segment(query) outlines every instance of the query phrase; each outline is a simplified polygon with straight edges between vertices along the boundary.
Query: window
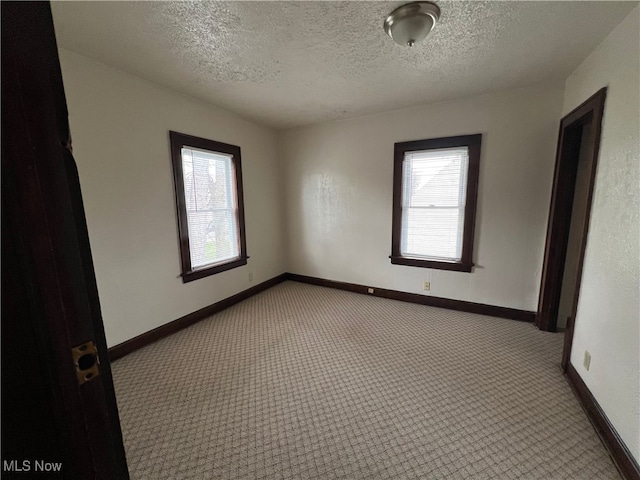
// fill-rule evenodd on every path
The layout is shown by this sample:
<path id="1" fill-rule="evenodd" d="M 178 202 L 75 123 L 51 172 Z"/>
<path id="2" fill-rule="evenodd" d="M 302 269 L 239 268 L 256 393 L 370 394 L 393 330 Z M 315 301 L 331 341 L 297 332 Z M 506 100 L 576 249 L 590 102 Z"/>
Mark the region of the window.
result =
<path id="1" fill-rule="evenodd" d="M 396 143 L 394 154 L 394 173 L 392 247 L 391 263 L 412 266 L 470 272 L 473 266 L 472 254 L 477 197 L 481 135 L 471 135 Z"/>
<path id="2" fill-rule="evenodd" d="M 187 282 L 247 264 L 242 185 L 241 162 L 240 147 L 174 132 L 170 132 L 171 153 L 173 166 L 177 211 L 183 282 Z"/>

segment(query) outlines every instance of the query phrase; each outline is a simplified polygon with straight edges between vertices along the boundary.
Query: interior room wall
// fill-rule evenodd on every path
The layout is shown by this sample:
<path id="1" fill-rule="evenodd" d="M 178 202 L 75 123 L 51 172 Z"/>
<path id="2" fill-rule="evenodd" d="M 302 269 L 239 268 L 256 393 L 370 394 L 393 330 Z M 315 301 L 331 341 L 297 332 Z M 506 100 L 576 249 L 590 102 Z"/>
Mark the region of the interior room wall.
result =
<path id="1" fill-rule="evenodd" d="M 640 459 L 640 220 L 640 46 L 640 8 L 637 7 L 566 80 L 563 113 L 568 113 L 604 86 L 608 86 L 597 172 L 571 358 L 572 363 L 635 458 Z M 584 350 L 590 351 L 591 360 L 589 372 L 583 367 Z"/>
<path id="2" fill-rule="evenodd" d="M 60 56 L 73 138 L 74 156 L 77 162 L 108 345 L 112 346 L 230 296 L 284 272 L 282 193 L 277 132 L 243 119 L 238 116 L 144 81 L 66 50 L 60 50 Z M 180 277 L 180 261 L 173 179 L 169 148 L 169 129 L 241 146 L 247 243 L 249 258 L 248 265 L 184 284 Z M 249 281 L 249 273 L 253 273 L 253 282 Z"/>
<path id="3" fill-rule="evenodd" d="M 286 211 L 288 231 L 288 272 L 396 290 L 533 311 L 537 306 L 558 128 L 562 104 L 562 82 L 478 96 L 290 130 L 283 134 L 283 155 L 286 184 Z M 394 265 L 390 264 L 392 204 L 393 151 L 395 142 L 477 133 L 483 133 L 474 255 L 475 271 L 467 273 Z M 424 281 L 431 281 L 430 292 L 423 291 Z"/>

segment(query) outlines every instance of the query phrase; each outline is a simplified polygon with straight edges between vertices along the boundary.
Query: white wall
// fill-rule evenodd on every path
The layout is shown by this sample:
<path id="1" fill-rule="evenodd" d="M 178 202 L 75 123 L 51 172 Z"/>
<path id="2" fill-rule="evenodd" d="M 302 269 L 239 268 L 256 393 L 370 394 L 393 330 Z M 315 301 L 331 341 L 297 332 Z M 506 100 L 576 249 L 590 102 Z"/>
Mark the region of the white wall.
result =
<path id="1" fill-rule="evenodd" d="M 291 130 L 283 135 L 283 157 L 285 164 L 289 272 L 410 292 L 534 311 L 537 306 L 558 128 L 562 104 L 562 84 L 554 84 L 479 96 Z M 391 242 L 393 153 L 394 142 L 476 133 L 483 133 L 474 259 L 477 266 L 472 274 L 390 264 Z M 424 280 L 431 280 L 431 292 L 422 291 Z"/>
<path id="2" fill-rule="evenodd" d="M 608 86 L 599 159 L 575 330 L 571 361 L 636 459 L 640 460 L 640 334 L 640 93 L 640 25 L 640 9 L 636 8 L 574 72 L 566 81 L 563 113 L 567 114 L 603 86 Z M 582 361 L 586 349 L 592 354 L 590 370 L 585 371 Z"/>
<path id="3" fill-rule="evenodd" d="M 238 116 L 154 85 L 62 49 L 60 55 L 74 145 L 74 155 L 78 166 L 108 345 L 112 346 L 225 298 L 284 272 L 282 202 L 278 139 L 275 131 L 244 120 Z M 241 146 L 245 206 L 248 265 L 185 284 L 180 280 L 180 259 L 168 134 L 172 130 Z M 254 273 L 254 282 L 248 282 L 249 271 Z"/>

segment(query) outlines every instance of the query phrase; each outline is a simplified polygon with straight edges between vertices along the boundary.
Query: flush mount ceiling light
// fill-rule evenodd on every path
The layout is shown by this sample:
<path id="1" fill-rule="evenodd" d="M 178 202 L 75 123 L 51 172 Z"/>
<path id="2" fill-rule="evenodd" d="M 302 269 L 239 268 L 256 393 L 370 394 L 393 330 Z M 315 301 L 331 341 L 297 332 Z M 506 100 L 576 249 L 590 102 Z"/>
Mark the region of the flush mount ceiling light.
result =
<path id="1" fill-rule="evenodd" d="M 414 2 L 401 6 L 396 9 L 388 16 L 384 22 L 384 28 L 387 34 L 398 44 L 411 47 L 416 43 L 424 39 L 429 33 L 440 17 L 440 9 L 436 4 L 429 2 Z"/>

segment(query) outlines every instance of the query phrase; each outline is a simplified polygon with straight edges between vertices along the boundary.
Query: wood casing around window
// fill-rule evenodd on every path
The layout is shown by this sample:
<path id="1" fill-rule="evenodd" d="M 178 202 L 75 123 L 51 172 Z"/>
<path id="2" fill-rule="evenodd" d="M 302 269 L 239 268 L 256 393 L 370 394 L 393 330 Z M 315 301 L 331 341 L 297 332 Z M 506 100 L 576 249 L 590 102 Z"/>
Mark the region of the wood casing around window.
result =
<path id="1" fill-rule="evenodd" d="M 185 283 L 228 270 L 247 264 L 248 259 L 245 234 L 245 226 L 241 161 L 241 152 L 240 147 L 233 145 L 175 132 L 170 130 L 171 159 L 173 167 L 175 196 L 176 200 L 179 240 L 181 259 L 181 275 L 183 283 Z M 239 242 L 239 256 L 224 262 L 198 269 L 193 269 L 191 265 L 188 225 L 183 177 L 181 148 L 186 146 L 214 152 L 224 153 L 232 156 L 234 167 L 237 204 L 237 214 Z"/>
<path id="2" fill-rule="evenodd" d="M 479 168 L 482 134 L 468 135 L 394 143 L 393 199 L 392 228 L 392 251 L 390 258 L 392 264 L 464 272 L 471 272 L 474 266 L 473 259 L 473 246 L 474 242 L 479 176 Z M 411 151 L 427 150 L 445 148 L 461 147 L 468 146 L 469 156 L 463 234 L 462 256 L 460 262 L 451 262 L 404 256 L 401 253 L 402 207 L 402 190 L 403 164 L 405 153 Z"/>

